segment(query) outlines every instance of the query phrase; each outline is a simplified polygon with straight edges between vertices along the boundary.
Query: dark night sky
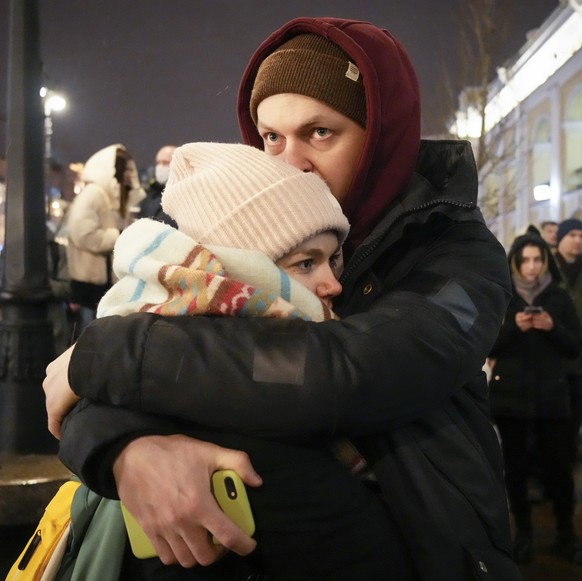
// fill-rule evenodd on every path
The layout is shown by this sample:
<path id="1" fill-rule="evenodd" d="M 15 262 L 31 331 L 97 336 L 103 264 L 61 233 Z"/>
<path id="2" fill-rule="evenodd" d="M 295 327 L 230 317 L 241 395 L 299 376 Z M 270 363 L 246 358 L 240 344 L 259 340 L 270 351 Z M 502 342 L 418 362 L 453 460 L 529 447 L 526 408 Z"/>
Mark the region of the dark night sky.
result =
<path id="1" fill-rule="evenodd" d="M 463 5 L 463 0 L 40 0 L 42 58 L 48 82 L 66 95 L 70 105 L 65 112 L 54 114 L 53 154 L 62 162 L 85 161 L 93 152 L 111 143 L 121 142 L 131 151 L 140 167 L 151 165 L 156 151 L 162 144 L 195 141 L 237 141 L 239 137 L 235 114 L 235 98 L 239 81 L 249 56 L 268 34 L 290 19 L 299 16 L 340 16 L 370 21 L 391 31 L 407 48 L 419 75 L 423 99 L 423 129 L 426 134 L 442 130 L 438 122 L 443 110 L 450 110 L 445 76 L 455 77 L 459 44 L 455 7 Z M 506 59 L 525 42 L 525 33 L 540 24 L 558 5 L 558 0 L 502 0 L 515 9 L 514 32 L 505 49 Z M 0 153 L 6 150 L 6 101 L 9 0 L 0 0 Z"/>

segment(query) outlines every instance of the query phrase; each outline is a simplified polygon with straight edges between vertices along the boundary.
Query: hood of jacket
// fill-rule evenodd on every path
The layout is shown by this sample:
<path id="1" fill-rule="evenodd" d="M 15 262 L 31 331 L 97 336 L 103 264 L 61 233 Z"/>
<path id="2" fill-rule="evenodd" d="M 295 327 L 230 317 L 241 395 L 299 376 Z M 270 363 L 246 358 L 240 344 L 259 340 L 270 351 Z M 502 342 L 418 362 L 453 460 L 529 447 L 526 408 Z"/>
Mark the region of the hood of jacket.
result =
<path id="1" fill-rule="evenodd" d="M 237 110 L 242 139 L 246 143 L 262 149 L 263 144 L 250 115 L 249 104 L 252 90 L 258 69 L 263 60 L 279 46 L 298 34 L 308 32 L 324 36 L 342 48 L 353 60 L 362 74 L 366 97 L 366 137 L 361 156 L 348 193 L 341 205 L 352 226 L 347 244 L 352 249 L 360 244 L 378 223 L 391 203 L 409 182 L 416 164 L 420 145 L 420 94 L 417 78 L 409 58 L 402 45 L 388 32 L 366 22 L 334 18 L 301 18 L 292 20 L 269 36 L 259 47 L 251 58 L 239 87 Z"/>
<path id="2" fill-rule="evenodd" d="M 93 183 L 104 189 L 114 204 L 114 207 L 119 207 L 120 185 L 115 176 L 115 165 L 116 153 L 118 149 L 127 151 L 125 147 L 121 144 L 112 144 L 96 152 L 89 158 L 85 164 L 82 175 L 82 179 L 86 184 Z M 140 185 L 138 173 L 134 163 L 129 166 L 131 170 L 131 188 L 128 198 L 128 203 L 131 205 L 135 204 L 145 198 L 145 193 L 143 189 Z"/>
<path id="3" fill-rule="evenodd" d="M 96 152 L 89 158 L 85 164 L 82 175 L 82 179 L 87 183 L 94 183 L 102 187 L 107 190 L 111 189 L 113 185 L 118 183 L 115 177 L 115 165 L 116 153 L 118 149 L 127 150 L 122 144 L 113 144 Z"/>

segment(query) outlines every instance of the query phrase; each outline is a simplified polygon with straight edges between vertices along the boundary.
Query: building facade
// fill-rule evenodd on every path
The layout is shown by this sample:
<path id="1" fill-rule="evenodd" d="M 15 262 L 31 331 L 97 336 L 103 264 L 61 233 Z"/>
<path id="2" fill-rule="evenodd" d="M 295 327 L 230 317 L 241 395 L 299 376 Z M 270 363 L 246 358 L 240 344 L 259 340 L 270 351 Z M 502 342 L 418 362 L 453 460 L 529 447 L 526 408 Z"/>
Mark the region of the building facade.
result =
<path id="1" fill-rule="evenodd" d="M 466 89 L 461 96 L 456 122 L 451 131 L 459 137 L 470 139 L 477 148 L 482 127 L 486 128 L 483 142 L 488 152 L 487 161 L 480 169 L 480 203 L 490 227 L 505 247 L 530 224 L 538 225 L 545 220 L 559 221 L 572 216 L 582 217 L 582 0 L 561 0 L 552 14 L 533 32 L 517 54 L 498 70 L 497 78 L 489 85 L 484 117 L 471 105 L 470 89 Z"/>

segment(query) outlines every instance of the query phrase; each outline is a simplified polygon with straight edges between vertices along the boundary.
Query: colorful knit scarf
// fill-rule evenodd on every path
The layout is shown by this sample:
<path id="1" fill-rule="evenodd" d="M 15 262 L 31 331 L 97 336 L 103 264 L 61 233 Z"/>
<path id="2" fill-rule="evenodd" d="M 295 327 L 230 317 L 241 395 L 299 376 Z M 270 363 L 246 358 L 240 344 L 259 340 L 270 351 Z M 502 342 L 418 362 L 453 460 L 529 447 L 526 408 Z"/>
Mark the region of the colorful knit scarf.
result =
<path id="1" fill-rule="evenodd" d="M 142 219 L 135 222 L 120 235 L 114 249 L 113 271 L 119 279 L 98 304 L 97 316 L 126 315 L 135 312 L 149 312 L 164 315 L 210 315 L 252 317 L 258 316 L 269 317 L 299 318 L 312 321 L 323 321 L 337 318 L 334 313 L 311 292 L 276 266 L 270 258 L 260 252 L 214 246 L 203 246 L 181 232 L 167 225 L 148 219 Z"/>

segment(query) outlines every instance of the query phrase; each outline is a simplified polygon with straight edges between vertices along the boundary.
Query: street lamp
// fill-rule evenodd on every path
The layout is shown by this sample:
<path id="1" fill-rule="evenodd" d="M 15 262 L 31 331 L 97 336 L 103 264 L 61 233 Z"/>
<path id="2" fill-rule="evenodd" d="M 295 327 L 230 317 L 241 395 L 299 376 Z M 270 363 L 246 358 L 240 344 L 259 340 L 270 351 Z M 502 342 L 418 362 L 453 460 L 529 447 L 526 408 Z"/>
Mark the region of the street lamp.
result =
<path id="1" fill-rule="evenodd" d="M 42 87 L 40 91 L 40 95 L 43 100 L 44 110 L 45 155 L 45 158 L 49 163 L 52 156 L 51 145 L 53 131 L 52 118 L 52 113 L 63 111 L 67 105 L 66 99 L 60 94 L 44 87 Z"/>
<path id="2" fill-rule="evenodd" d="M 46 214 L 50 217 L 51 191 L 52 191 L 51 184 L 52 180 L 51 171 L 52 147 L 53 124 L 52 119 L 52 113 L 62 111 L 67 107 L 67 102 L 64 96 L 43 86 L 40 90 L 40 95 L 43 101 L 44 113 L 44 138 L 45 182 L 45 196 Z"/>

